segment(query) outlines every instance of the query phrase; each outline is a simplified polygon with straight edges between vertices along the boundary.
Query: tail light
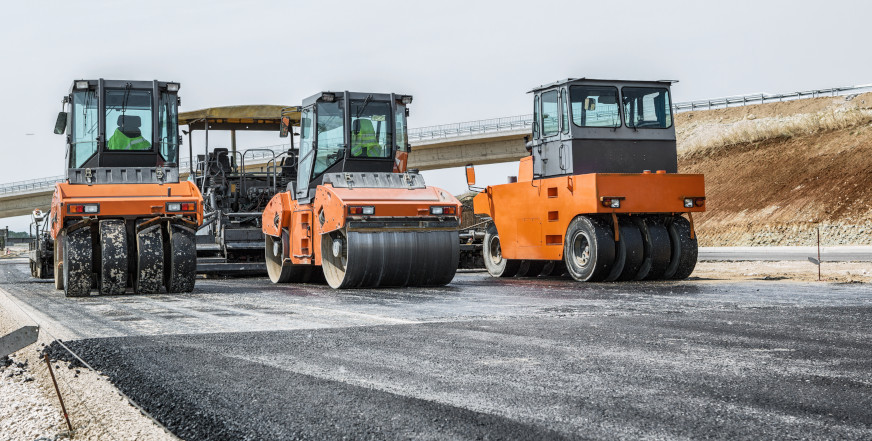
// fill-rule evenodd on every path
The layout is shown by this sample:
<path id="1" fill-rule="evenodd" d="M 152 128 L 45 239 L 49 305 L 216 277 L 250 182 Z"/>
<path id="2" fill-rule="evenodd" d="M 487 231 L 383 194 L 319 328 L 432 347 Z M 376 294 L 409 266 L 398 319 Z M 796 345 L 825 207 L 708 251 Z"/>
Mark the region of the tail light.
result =
<path id="1" fill-rule="evenodd" d="M 610 208 L 620 208 L 623 199 L 626 199 L 623 197 L 601 197 L 601 203 L 603 207 Z"/>
<path id="2" fill-rule="evenodd" d="M 348 215 L 374 215 L 374 206 L 348 206 Z"/>
<path id="3" fill-rule="evenodd" d="M 430 213 L 433 215 L 456 215 L 456 206 L 430 206 Z"/>
<path id="4" fill-rule="evenodd" d="M 685 197 L 683 203 L 684 201 L 684 207 L 687 208 L 700 207 L 704 206 L 706 197 Z"/>
<path id="5" fill-rule="evenodd" d="M 99 213 L 99 204 L 68 204 L 68 213 L 75 214 L 94 214 Z"/>
<path id="6" fill-rule="evenodd" d="M 194 202 L 170 202 L 166 204 L 166 212 L 181 212 L 196 211 L 198 205 Z"/>

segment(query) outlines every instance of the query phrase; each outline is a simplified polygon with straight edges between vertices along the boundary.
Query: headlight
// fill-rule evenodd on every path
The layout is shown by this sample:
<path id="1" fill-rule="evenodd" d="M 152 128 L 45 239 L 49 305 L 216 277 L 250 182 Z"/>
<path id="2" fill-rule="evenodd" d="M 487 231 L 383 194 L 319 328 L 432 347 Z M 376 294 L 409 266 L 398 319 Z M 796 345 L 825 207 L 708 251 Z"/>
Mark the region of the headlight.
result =
<path id="1" fill-rule="evenodd" d="M 684 201 L 684 207 L 687 208 L 693 208 L 694 204 L 694 202 L 693 198 L 685 198 Z"/>

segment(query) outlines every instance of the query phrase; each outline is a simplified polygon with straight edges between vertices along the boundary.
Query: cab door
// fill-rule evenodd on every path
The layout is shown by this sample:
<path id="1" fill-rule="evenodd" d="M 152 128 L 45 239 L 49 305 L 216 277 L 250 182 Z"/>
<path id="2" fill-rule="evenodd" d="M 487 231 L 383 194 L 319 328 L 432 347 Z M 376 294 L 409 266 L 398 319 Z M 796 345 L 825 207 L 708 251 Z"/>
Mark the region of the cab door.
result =
<path id="1" fill-rule="evenodd" d="M 314 113 L 314 106 L 309 106 L 302 109 L 301 114 L 300 136 L 299 147 L 299 164 L 297 176 L 297 181 L 294 198 L 298 200 L 305 201 L 309 200 L 309 184 L 315 157 L 316 148 L 313 137 Z"/>

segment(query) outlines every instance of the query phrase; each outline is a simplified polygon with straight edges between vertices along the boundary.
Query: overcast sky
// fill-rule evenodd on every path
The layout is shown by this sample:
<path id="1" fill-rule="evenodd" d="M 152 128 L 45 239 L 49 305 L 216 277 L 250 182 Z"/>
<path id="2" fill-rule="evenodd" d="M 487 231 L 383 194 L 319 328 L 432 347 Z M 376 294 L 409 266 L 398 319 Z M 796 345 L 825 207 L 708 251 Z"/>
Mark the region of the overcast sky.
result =
<path id="1" fill-rule="evenodd" d="M 772 93 L 872 83 L 872 57 L 868 52 L 872 22 L 872 2 L 864 1 L 523 1 L 315 1 L 311 2 L 214 0 L 133 2 L 91 1 L 8 2 L 4 4 L 0 38 L 0 83 L 4 98 L 0 107 L 0 130 L 4 137 L 0 150 L 0 183 L 63 174 L 64 139 L 50 133 L 62 99 L 74 79 L 93 78 L 181 81 L 182 111 L 234 104 L 298 104 L 302 98 L 326 89 L 408 93 L 415 96 L 409 125 L 414 127 L 530 113 L 529 88 L 568 77 L 681 80 L 673 89 L 674 102 L 757 92 Z M 428 182 L 458 193 L 465 187 L 462 171 L 427 173 Z M 514 166 L 493 166 L 482 169 L 490 183 L 501 183 Z M 0 220 L 18 230 L 27 227 L 23 219 Z"/>

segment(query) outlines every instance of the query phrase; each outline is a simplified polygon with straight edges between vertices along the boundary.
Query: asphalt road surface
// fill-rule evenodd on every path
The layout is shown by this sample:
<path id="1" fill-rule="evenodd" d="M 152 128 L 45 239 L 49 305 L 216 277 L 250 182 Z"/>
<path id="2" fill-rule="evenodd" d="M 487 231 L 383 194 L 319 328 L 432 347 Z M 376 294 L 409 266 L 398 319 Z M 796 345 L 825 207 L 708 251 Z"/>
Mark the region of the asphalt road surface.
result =
<path id="1" fill-rule="evenodd" d="M 195 292 L 183 295 L 113 296 L 66 299 L 48 283 L 31 279 L 23 262 L 0 261 L 0 300 L 20 306 L 71 347 L 177 435 L 187 439 L 665 439 L 871 439 L 872 435 L 872 288 L 867 284 L 792 283 L 781 281 L 740 282 L 695 280 L 650 283 L 582 284 L 560 279 L 492 279 L 484 273 L 463 273 L 443 288 L 333 291 L 323 286 L 274 286 L 264 279 L 198 280 Z"/>

